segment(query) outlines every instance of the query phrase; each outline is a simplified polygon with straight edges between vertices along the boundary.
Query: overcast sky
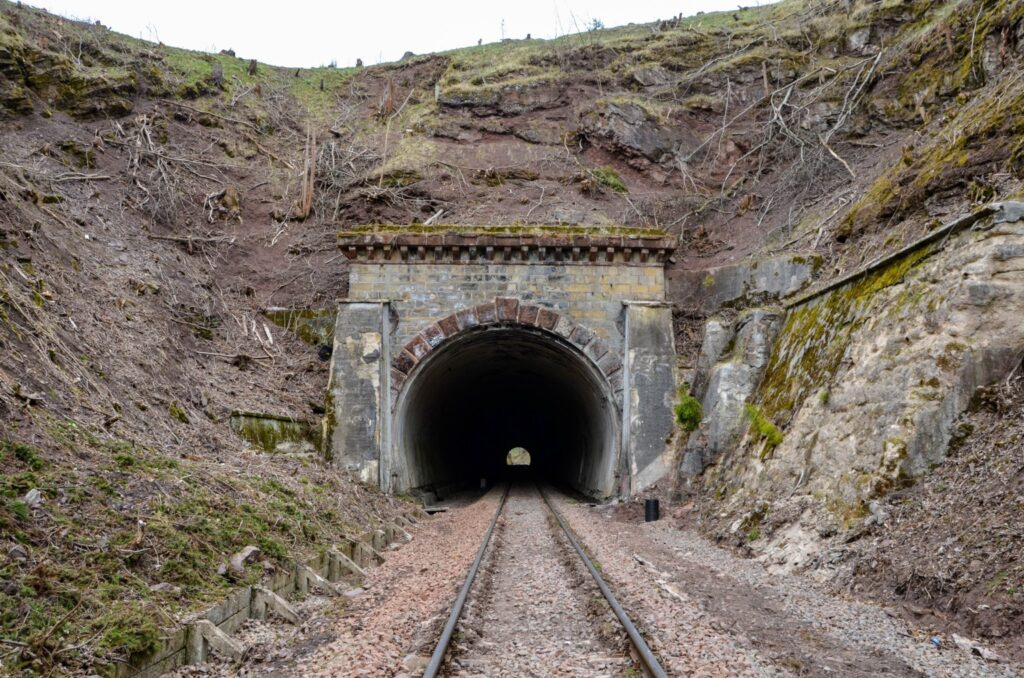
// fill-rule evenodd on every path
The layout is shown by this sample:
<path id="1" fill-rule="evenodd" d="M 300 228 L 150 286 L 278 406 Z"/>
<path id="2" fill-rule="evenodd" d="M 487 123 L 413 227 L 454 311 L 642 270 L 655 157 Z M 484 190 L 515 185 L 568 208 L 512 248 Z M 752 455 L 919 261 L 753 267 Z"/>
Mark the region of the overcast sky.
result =
<path id="1" fill-rule="evenodd" d="M 179 47 L 209 51 L 233 48 L 239 57 L 252 58 L 275 65 L 310 67 L 336 62 L 340 66 L 351 66 L 359 57 L 367 64 L 398 60 L 406 50 L 419 54 L 439 51 L 508 38 L 523 38 L 529 33 L 535 38 L 549 38 L 585 29 L 595 18 L 608 27 L 668 18 L 681 13 L 685 15 L 736 8 L 736 0 L 693 0 L 684 2 L 665 0 L 557 0 L 459 1 L 361 0 L 357 2 L 318 2 L 311 0 L 272 2 L 224 0 L 26 0 L 28 4 L 76 19 L 99 21 L 119 32 Z M 767 3 L 747 0 L 748 7 Z"/>

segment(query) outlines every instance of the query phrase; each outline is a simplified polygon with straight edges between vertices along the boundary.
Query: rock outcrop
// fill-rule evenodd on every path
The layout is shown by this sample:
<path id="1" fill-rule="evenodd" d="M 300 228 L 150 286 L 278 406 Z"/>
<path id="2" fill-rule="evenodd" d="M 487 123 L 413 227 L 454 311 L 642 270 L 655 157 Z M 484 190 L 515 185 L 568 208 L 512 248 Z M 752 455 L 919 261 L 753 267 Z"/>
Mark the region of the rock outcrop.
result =
<path id="1" fill-rule="evenodd" d="M 807 554 L 804 544 L 815 536 L 849 528 L 869 515 L 869 501 L 913 480 L 944 460 L 956 417 L 967 408 L 977 389 L 1003 377 L 1024 356 L 1024 331 L 1019 310 L 1024 304 L 1024 204 L 1010 203 L 995 206 L 995 214 L 966 227 L 972 220 L 962 220 L 916 247 L 911 247 L 816 296 L 792 304 L 752 402 L 786 434 L 773 453 L 762 458 L 744 443 L 723 454 L 721 462 L 708 472 L 707 482 L 720 485 L 735 513 L 765 501 L 776 503 L 766 511 L 801 505 L 800 535 L 790 529 L 771 542 L 776 560 L 789 565 L 801 564 Z M 736 395 L 736 380 L 710 379 L 704 402 L 713 406 Z M 714 327 L 707 342 L 720 343 L 721 328 Z"/>

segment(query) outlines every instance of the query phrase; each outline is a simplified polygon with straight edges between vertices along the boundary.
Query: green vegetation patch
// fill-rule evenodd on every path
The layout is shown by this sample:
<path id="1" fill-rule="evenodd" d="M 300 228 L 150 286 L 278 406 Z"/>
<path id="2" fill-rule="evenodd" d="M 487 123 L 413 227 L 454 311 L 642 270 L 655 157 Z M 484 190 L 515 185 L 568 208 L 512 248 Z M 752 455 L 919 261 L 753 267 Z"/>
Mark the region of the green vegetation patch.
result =
<path id="1" fill-rule="evenodd" d="M 614 168 L 608 166 L 586 170 L 599 184 L 619 193 L 627 193 L 628 189 L 620 176 Z"/>
<path id="2" fill-rule="evenodd" d="M 677 424 L 686 432 L 691 432 L 697 429 L 703 419 L 703 410 L 701 402 L 689 393 L 688 387 L 684 386 L 679 389 L 678 394 L 678 399 L 673 409 Z"/>
<path id="3" fill-rule="evenodd" d="M 750 429 L 757 434 L 758 440 L 763 442 L 761 457 L 762 462 L 769 455 L 771 451 L 783 442 L 784 436 L 777 426 L 754 405 L 747 402 L 744 406 L 744 413 L 750 424 Z"/>
<path id="4" fill-rule="evenodd" d="M 295 559 L 306 559 L 354 534 L 379 527 L 393 499 L 380 506 L 375 494 L 339 474 L 300 462 L 270 456 L 260 470 L 246 470 L 174 457 L 112 436 L 103 429 L 56 417 L 44 426 L 49 439 L 31 444 L 12 438 L 0 440 L 0 550 L 0 581 L 0 638 L 13 642 L 4 651 L 4 669 L 34 675 L 103 673 L 114 662 L 123 662 L 153 650 L 184 615 L 210 607 L 239 586 L 260 584 L 266 572 L 258 563 L 232 579 L 217 574 L 218 566 L 247 545 L 257 545 L 268 568 L 285 572 Z M 30 490 L 38 490 L 43 502 L 31 507 L 24 498 Z"/>

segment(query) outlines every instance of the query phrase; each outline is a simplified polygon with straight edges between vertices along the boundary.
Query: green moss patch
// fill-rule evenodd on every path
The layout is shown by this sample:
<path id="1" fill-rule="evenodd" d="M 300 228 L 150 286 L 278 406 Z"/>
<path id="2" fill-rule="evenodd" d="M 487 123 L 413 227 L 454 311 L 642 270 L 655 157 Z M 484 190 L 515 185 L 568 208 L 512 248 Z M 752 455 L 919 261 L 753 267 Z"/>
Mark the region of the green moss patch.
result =
<path id="1" fill-rule="evenodd" d="M 774 347 L 756 400 L 767 417 L 788 421 L 800 405 L 817 390 L 832 383 L 854 333 L 877 312 L 877 294 L 887 288 L 902 282 L 911 269 L 931 253 L 933 246 L 926 246 L 904 255 L 886 266 L 807 303 L 791 309 Z"/>
<path id="2" fill-rule="evenodd" d="M 677 402 L 674 406 L 673 410 L 677 424 L 686 432 L 691 432 L 697 429 L 703 419 L 703 410 L 701 402 L 690 394 L 687 387 L 683 387 L 679 389 Z"/>

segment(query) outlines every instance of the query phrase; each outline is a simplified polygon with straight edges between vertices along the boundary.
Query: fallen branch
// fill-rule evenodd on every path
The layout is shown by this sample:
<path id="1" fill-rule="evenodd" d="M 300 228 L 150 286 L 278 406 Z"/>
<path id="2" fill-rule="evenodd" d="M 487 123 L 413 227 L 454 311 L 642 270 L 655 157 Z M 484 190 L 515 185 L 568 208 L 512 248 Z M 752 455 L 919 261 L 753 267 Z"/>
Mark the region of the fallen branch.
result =
<path id="1" fill-rule="evenodd" d="M 250 135 L 246 134 L 245 138 L 256 146 L 257 151 L 278 162 L 293 171 L 296 169 L 294 165 L 273 153 L 261 145 L 255 138 Z"/>
<path id="2" fill-rule="evenodd" d="M 823 136 L 819 135 L 819 141 L 828 153 L 841 163 L 853 179 L 857 179 L 856 175 L 848 163 L 835 152 L 829 145 Z"/>
<path id="3" fill-rule="evenodd" d="M 248 127 L 257 133 L 261 132 L 256 125 L 245 121 L 204 110 L 181 103 L 161 98 L 160 102 L 166 104 L 195 112 L 201 114 L 209 115 L 222 120 L 236 124 Z"/>

